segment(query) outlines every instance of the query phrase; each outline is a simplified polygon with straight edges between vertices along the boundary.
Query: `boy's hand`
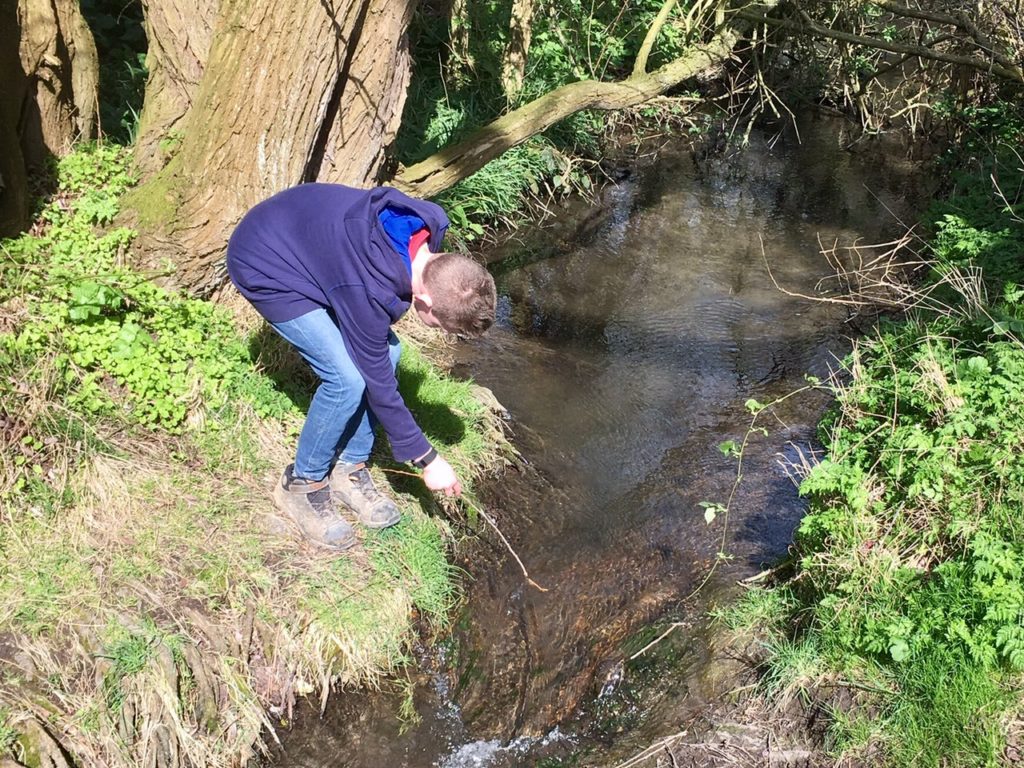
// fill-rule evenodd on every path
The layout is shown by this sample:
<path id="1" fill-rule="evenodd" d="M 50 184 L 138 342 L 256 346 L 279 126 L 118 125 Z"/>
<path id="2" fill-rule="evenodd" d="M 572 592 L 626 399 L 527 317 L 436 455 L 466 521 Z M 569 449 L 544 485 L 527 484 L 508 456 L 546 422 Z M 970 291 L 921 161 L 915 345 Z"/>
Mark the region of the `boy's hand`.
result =
<path id="1" fill-rule="evenodd" d="M 457 496 L 461 494 L 461 485 L 453 469 L 444 458 L 439 455 L 423 469 L 423 479 L 426 486 L 433 491 L 443 491 L 449 496 Z"/>

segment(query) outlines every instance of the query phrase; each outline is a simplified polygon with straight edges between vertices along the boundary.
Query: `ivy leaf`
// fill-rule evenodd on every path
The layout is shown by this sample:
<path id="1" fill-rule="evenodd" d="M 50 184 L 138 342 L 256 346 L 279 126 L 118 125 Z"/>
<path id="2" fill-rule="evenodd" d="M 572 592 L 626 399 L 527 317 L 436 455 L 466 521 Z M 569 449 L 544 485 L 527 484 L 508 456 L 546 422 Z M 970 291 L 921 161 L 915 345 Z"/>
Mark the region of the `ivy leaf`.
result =
<path id="1" fill-rule="evenodd" d="M 86 321 L 101 315 L 105 308 L 117 308 L 120 304 L 120 295 L 110 287 L 91 281 L 86 281 L 72 286 L 70 300 L 68 309 L 69 317 L 72 321 Z"/>

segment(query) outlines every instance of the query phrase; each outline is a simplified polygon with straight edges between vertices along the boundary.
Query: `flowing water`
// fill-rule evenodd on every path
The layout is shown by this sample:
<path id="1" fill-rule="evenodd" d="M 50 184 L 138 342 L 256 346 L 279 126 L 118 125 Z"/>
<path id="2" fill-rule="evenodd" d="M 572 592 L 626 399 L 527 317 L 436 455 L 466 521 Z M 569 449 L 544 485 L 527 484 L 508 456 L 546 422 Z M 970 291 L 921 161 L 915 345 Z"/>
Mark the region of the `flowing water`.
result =
<path id="1" fill-rule="evenodd" d="M 585 742 L 600 705 L 630 668 L 621 661 L 652 635 L 652 623 L 667 616 L 683 625 L 672 637 L 676 663 L 654 677 L 674 704 L 644 723 L 644 738 L 674 726 L 688 699 L 689 684 L 704 662 L 700 618 L 716 594 L 784 554 L 802 510 L 788 468 L 813 452 L 814 426 L 827 402 L 822 395 L 806 394 L 781 403 L 745 452 L 743 479 L 729 513 L 707 524 L 701 501 L 724 502 L 735 480 L 736 462 L 717 449 L 724 440 L 742 441 L 750 420 L 747 399 L 768 402 L 805 385 L 805 373 L 825 379 L 855 333 L 842 306 L 791 297 L 774 285 L 765 263 L 786 290 L 809 295 L 829 270 L 820 247 L 881 239 L 896 230 L 909 200 L 922 200 L 916 167 L 890 148 L 844 149 L 834 121 L 804 119 L 799 144 L 792 129 L 756 134 L 745 151 L 702 158 L 671 143 L 607 188 L 598 202 L 561 211 L 552 224 L 492 253 L 499 292 L 499 322 L 487 337 L 460 350 L 457 370 L 491 389 L 509 412 L 514 438 L 528 465 L 508 474 L 489 490 L 487 501 L 542 591 L 526 585 L 517 565 L 509 559 L 497 568 L 491 555 L 461 564 L 471 573 L 467 605 L 452 639 L 421 654 L 414 702 L 422 720 L 404 732 L 396 717 L 400 693 L 346 695 L 320 720 L 308 712 L 286 738 L 277 766 L 535 766 L 543 755 L 567 754 Z M 728 555 L 694 597 L 721 549 Z"/>

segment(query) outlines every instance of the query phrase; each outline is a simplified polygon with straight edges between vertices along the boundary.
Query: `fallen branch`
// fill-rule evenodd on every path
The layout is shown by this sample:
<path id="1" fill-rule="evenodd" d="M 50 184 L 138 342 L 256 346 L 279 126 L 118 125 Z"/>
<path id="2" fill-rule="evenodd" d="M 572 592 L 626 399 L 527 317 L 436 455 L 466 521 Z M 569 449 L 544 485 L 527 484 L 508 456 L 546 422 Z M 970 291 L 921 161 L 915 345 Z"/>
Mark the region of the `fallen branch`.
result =
<path id="1" fill-rule="evenodd" d="M 408 193 L 423 197 L 430 197 L 473 174 L 491 160 L 571 115 L 586 109 L 613 111 L 646 103 L 692 77 L 713 69 L 727 62 L 751 25 L 744 17 L 733 23 L 718 23 L 720 14 L 716 13 L 714 34 L 708 42 L 694 44 L 680 56 L 654 71 L 613 82 L 585 80 L 561 86 L 484 126 L 458 144 L 445 148 L 419 163 L 401 169 L 391 183 Z M 754 6 L 765 13 L 776 7 L 781 0 L 763 0 Z"/>

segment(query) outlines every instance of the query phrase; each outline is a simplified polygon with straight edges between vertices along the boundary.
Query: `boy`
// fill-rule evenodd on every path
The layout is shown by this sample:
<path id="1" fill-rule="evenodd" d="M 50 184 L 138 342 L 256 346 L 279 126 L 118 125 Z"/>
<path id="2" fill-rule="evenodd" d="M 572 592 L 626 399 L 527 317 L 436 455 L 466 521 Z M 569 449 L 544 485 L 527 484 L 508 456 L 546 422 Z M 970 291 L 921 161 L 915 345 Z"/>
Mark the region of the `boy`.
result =
<path id="1" fill-rule="evenodd" d="M 346 549 L 356 542 L 354 530 L 338 512 L 339 506 L 350 509 L 366 527 L 383 528 L 397 523 L 400 516 L 395 502 L 377 490 L 366 468 L 378 420 L 388 436 L 395 459 L 421 467 L 427 488 L 460 495 L 462 486 L 451 467 L 426 440 L 398 393 L 395 371 L 400 351 L 399 341 L 390 328 L 412 304 L 423 323 L 463 336 L 480 336 L 494 321 L 496 298 L 494 282 L 487 270 L 466 255 L 438 253 L 449 222 L 441 207 L 386 187 L 364 190 L 329 184 L 304 184 L 279 193 L 254 207 L 241 219 L 228 244 L 227 269 L 234 284 L 281 336 L 295 346 L 320 379 L 298 441 L 295 461 L 286 468 L 273 493 L 277 503 L 312 541 L 333 549 Z"/>

